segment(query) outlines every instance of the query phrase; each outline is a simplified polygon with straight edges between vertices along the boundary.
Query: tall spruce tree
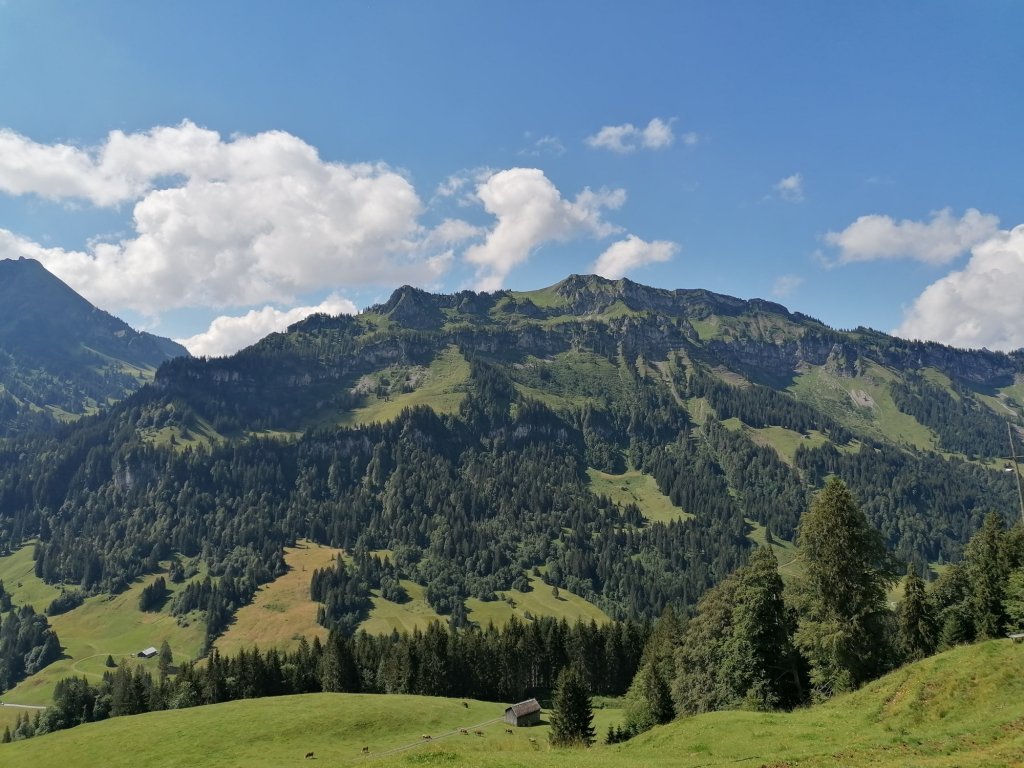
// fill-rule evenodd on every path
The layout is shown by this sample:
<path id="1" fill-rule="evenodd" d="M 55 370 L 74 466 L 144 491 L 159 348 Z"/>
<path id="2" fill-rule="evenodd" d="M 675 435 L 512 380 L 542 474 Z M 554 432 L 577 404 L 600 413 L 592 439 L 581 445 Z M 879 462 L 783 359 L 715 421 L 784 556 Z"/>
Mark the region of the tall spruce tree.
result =
<path id="1" fill-rule="evenodd" d="M 733 611 L 733 632 L 727 646 L 727 665 L 737 691 L 743 691 L 744 706 L 760 710 L 792 707 L 803 699 L 803 670 L 793 642 L 796 620 L 784 600 L 784 585 L 778 570 L 778 562 L 770 547 L 761 547 L 752 552 L 747 566 L 739 571 L 738 601 Z"/>
<path id="2" fill-rule="evenodd" d="M 900 604 L 898 614 L 898 640 L 904 660 L 910 662 L 925 658 L 934 652 L 938 641 L 936 623 L 931 606 L 926 596 L 925 585 L 913 565 L 908 565 L 904 591 L 904 599 Z"/>
<path id="3" fill-rule="evenodd" d="M 810 665 L 810 677 L 816 697 L 826 697 L 838 692 L 853 689 L 884 672 L 891 664 L 891 619 L 886 603 L 886 590 L 891 581 L 885 570 L 886 556 L 879 532 L 873 529 L 845 484 L 834 476 L 815 497 L 801 521 L 798 540 L 805 575 L 794 591 L 800 617 L 794 641 Z"/>
<path id="4" fill-rule="evenodd" d="M 1003 519 L 995 512 L 987 514 L 981 529 L 972 537 L 965 550 L 965 563 L 971 590 L 970 606 L 977 638 L 982 639 L 998 637 L 1003 633 L 1007 619 L 1003 604 L 1009 573 L 1005 543 L 1006 533 Z"/>
<path id="5" fill-rule="evenodd" d="M 577 667 L 565 667 L 558 676 L 553 701 L 549 739 L 553 746 L 589 746 L 594 742 L 593 713 L 589 691 L 584 674 Z"/>

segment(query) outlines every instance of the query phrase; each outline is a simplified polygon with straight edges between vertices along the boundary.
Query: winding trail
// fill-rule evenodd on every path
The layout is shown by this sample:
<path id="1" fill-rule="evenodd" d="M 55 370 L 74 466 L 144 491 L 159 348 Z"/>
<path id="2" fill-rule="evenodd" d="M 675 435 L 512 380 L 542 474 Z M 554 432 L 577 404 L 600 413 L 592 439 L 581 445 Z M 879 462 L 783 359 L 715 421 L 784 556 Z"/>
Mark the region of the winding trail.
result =
<path id="1" fill-rule="evenodd" d="M 76 659 L 71 666 L 71 671 L 81 675 L 103 678 L 102 674 L 79 669 L 78 665 L 83 662 L 96 657 L 109 655 L 115 658 L 119 657 L 134 656 L 134 653 L 112 653 L 100 652 L 80 659 Z"/>

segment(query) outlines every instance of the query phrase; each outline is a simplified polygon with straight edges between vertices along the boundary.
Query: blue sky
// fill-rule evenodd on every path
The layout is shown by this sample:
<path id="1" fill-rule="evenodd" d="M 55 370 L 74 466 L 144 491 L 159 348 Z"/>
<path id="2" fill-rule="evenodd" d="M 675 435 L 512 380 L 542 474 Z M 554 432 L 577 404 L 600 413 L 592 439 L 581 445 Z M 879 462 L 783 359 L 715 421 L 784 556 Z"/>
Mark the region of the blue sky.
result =
<path id="1" fill-rule="evenodd" d="M 700 287 L 745 298 L 767 297 L 841 328 L 863 325 L 962 346 L 1013 349 L 1023 346 L 1024 249 L 1021 130 L 1024 121 L 1024 5 L 1017 2 L 585 2 L 161 3 L 0 0 L 0 257 L 36 257 L 88 298 L 137 326 L 188 341 L 197 354 L 227 353 L 315 308 L 339 312 L 364 307 L 407 281 L 434 290 L 535 288 L 593 270 L 663 287 Z"/>

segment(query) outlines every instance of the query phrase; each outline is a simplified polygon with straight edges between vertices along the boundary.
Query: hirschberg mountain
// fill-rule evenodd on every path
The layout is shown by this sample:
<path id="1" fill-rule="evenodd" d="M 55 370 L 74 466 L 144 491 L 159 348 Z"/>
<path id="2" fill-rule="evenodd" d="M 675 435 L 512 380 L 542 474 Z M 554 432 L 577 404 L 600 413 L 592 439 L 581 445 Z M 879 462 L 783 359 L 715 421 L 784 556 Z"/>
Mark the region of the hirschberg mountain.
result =
<path id="1" fill-rule="evenodd" d="M 846 480 L 896 560 L 923 563 L 955 559 L 988 510 L 1017 516 L 1017 491 L 1006 463 L 1008 422 L 1018 434 L 1024 405 L 1024 355 L 964 350 L 898 339 L 870 330 L 839 331 L 769 301 L 745 301 L 700 290 L 665 290 L 590 276 L 573 276 L 550 288 L 528 292 L 430 294 L 407 286 L 358 316 L 313 316 L 230 357 L 209 360 L 177 358 L 160 366 L 153 384 L 53 441 L 13 442 L 0 453 L 0 548 L 38 536 L 36 572 L 44 578 L 114 592 L 174 553 L 201 560 L 217 579 L 179 608 L 203 610 L 211 639 L 260 585 L 283 572 L 282 547 L 303 536 L 351 551 L 359 573 L 324 618 L 334 626 L 356 627 L 372 590 L 408 579 L 425 586 L 428 603 L 456 626 L 467 621 L 467 599 L 489 600 L 535 576 L 584 596 L 617 618 L 655 616 L 668 604 L 687 605 L 742 562 L 753 541 L 793 540 L 810 494 L 834 474 Z M 623 492 L 628 478 L 640 475 L 656 485 L 677 512 L 658 516 Z"/>
<path id="2" fill-rule="evenodd" d="M 55 417 L 67 420 L 98 409 L 126 396 L 147 382 L 160 364 L 176 356 L 189 356 L 185 348 L 171 340 L 135 330 L 117 318 L 93 306 L 33 259 L 0 260 L 0 437 L 44 426 Z"/>

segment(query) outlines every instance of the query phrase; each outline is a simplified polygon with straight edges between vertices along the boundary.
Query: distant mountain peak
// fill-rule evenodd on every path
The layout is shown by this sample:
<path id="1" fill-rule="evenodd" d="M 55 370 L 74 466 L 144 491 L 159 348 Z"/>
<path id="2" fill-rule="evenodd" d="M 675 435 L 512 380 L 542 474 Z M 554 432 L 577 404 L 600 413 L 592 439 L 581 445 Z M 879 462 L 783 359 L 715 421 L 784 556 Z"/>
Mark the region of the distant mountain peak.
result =
<path id="1" fill-rule="evenodd" d="M 0 390 L 4 399 L 15 398 L 20 413 L 46 411 L 69 414 L 83 413 L 133 392 L 166 360 L 190 354 L 184 347 L 169 339 L 134 330 L 123 321 L 94 306 L 34 259 L 0 260 Z M 0 419 L 0 435 L 18 428 Z"/>

